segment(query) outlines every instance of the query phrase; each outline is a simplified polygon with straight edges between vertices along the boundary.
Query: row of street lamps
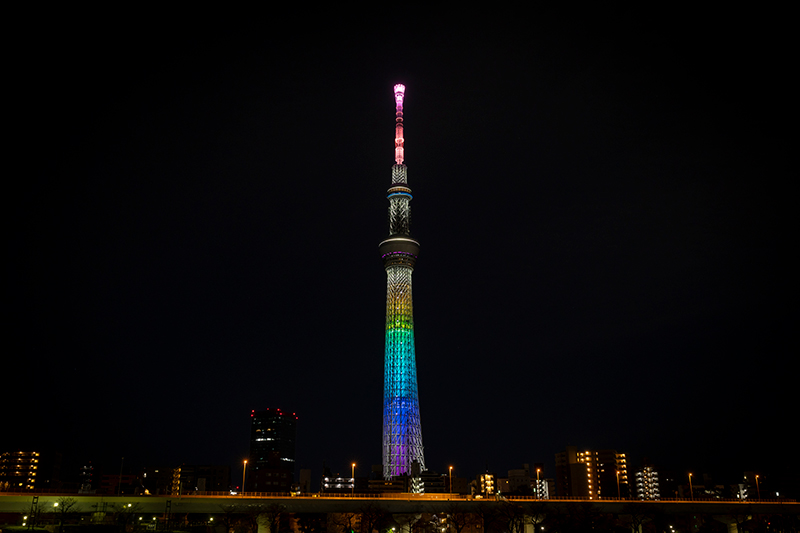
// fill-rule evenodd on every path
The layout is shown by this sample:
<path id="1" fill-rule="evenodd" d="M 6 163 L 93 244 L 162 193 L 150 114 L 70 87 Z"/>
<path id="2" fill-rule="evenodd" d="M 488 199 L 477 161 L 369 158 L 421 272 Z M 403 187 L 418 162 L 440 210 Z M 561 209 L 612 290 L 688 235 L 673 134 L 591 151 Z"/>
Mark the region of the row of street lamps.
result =
<path id="1" fill-rule="evenodd" d="M 241 492 L 244 494 L 245 490 L 246 472 L 248 460 L 243 460 L 243 467 L 242 488 Z M 354 461 L 351 465 L 351 477 L 352 481 L 351 490 L 351 494 L 354 494 L 355 477 L 354 474 L 356 464 Z M 453 466 L 449 466 L 449 478 L 450 492 L 452 492 L 452 474 Z M 538 482 L 539 469 L 537 469 L 537 480 Z"/>
<path id="2" fill-rule="evenodd" d="M 243 460 L 243 471 L 242 488 L 241 492 L 244 493 L 245 489 L 246 472 L 248 460 Z M 351 494 L 354 494 L 354 490 L 355 480 L 354 472 L 356 465 L 355 461 L 351 465 L 351 480 L 352 478 Z M 452 465 L 448 467 L 449 473 L 449 490 L 452 494 L 453 489 L 452 482 L 452 477 L 453 467 Z M 540 477 L 540 470 L 539 468 L 536 469 L 537 483 L 538 484 Z M 619 493 L 619 480 L 617 476 L 618 491 Z"/>
<path id="3" fill-rule="evenodd" d="M 354 461 L 351 465 L 351 477 L 352 481 L 351 490 L 351 494 L 354 494 L 355 478 L 354 473 L 356 465 Z M 245 490 L 246 472 L 248 461 L 244 459 L 243 466 L 242 494 Z M 688 478 L 690 490 L 690 497 L 693 502 L 693 496 L 692 473 L 688 472 Z M 449 466 L 449 490 L 452 494 L 452 478 L 453 466 Z M 759 475 L 755 475 L 756 486 L 759 501 L 761 499 L 759 481 Z M 616 478 L 618 493 L 618 497 L 621 497 L 620 493 L 619 472 L 617 469 L 616 474 Z M 537 482 L 537 486 L 540 479 L 540 470 L 538 467 L 536 470 Z"/>
<path id="4" fill-rule="evenodd" d="M 689 471 L 688 476 L 690 491 L 690 497 L 693 502 L 693 494 L 692 475 L 694 475 L 690 472 Z M 757 496 L 759 500 L 761 499 L 760 492 L 759 479 L 759 475 L 755 475 L 756 486 L 757 490 Z"/>

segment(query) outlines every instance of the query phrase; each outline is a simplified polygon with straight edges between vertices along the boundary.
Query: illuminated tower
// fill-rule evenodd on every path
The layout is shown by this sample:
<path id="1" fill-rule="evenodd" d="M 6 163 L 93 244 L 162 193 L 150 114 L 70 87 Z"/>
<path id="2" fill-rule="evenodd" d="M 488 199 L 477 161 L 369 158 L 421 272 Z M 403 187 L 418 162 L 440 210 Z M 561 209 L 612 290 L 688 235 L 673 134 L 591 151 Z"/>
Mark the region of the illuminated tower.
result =
<path id="1" fill-rule="evenodd" d="M 407 184 L 407 168 L 404 162 L 403 115 L 404 85 L 397 84 L 394 88 L 396 107 L 395 163 L 392 168 L 392 183 L 388 190 L 389 210 L 389 237 L 380 243 L 379 248 L 387 275 L 384 400 L 383 423 L 383 474 L 385 479 L 402 474 L 412 474 L 412 463 L 418 463 L 420 471 L 425 470 L 421 430 L 415 357 L 412 296 L 412 273 L 419 250 L 419 243 L 409 236 L 411 191 Z"/>

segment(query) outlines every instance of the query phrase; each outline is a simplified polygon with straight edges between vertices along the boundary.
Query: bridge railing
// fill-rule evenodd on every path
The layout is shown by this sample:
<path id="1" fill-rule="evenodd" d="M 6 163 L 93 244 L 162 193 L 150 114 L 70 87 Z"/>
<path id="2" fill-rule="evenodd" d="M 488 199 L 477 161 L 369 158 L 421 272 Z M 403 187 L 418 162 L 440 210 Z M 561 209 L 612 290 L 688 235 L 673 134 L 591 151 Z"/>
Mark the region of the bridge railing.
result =
<path id="1" fill-rule="evenodd" d="M 480 502 L 488 501 L 535 502 L 566 502 L 570 501 L 579 502 L 608 503 L 614 502 L 627 503 L 664 503 L 673 502 L 690 503 L 694 502 L 711 503 L 796 503 L 797 500 L 784 498 L 778 499 L 695 498 L 661 498 L 657 500 L 647 500 L 616 498 L 591 499 L 587 497 L 551 497 L 547 499 L 541 499 L 534 496 L 508 495 L 497 495 L 486 498 L 454 493 L 430 493 L 426 494 L 404 493 L 311 493 L 265 492 L 232 493 L 228 491 L 194 491 L 182 494 L 124 495 L 84 494 L 72 493 L 50 489 L 45 489 L 32 492 L 0 492 L 0 496 L 58 496 L 73 497 L 78 496 L 115 498 L 148 497 L 169 498 L 215 498 L 235 500 L 240 499 L 355 499 L 414 500 L 429 501 L 433 500 L 470 501 Z"/>

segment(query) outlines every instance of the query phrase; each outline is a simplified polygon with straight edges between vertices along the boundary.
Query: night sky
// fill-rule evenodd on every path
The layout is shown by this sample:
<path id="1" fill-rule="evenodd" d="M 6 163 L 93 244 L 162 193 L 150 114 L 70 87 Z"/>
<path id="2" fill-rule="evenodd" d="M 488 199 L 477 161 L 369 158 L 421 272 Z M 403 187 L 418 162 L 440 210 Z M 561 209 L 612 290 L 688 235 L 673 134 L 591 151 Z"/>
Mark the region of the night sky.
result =
<path id="1" fill-rule="evenodd" d="M 77 461 L 240 465 L 248 453 L 249 411 L 275 407 L 298 414 L 298 467 L 346 472 L 354 460 L 361 475 L 381 460 L 385 275 L 376 245 L 388 234 L 386 194 L 393 162 L 394 83 L 405 83 L 405 145 L 412 201 L 412 235 L 422 243 L 414 279 L 416 346 L 425 457 L 429 469 L 466 476 L 544 461 L 552 478 L 554 454 L 569 444 L 584 448 L 616 448 L 636 467 L 644 457 L 663 468 L 738 476 L 746 469 L 782 476 L 790 467 L 778 451 L 796 439 L 797 302 L 788 231 L 796 217 L 788 161 L 797 141 L 787 13 L 644 13 L 620 9 L 575 15 L 466 12 L 438 17 L 399 5 L 395 14 L 366 19 L 338 14 L 327 19 L 276 15 L 221 29 L 214 24 L 160 23 L 119 16 L 102 25 L 49 23 L 30 27 L 10 66 L 5 176 L 8 219 L 7 339 L 3 365 L 2 448 L 51 446 Z"/>

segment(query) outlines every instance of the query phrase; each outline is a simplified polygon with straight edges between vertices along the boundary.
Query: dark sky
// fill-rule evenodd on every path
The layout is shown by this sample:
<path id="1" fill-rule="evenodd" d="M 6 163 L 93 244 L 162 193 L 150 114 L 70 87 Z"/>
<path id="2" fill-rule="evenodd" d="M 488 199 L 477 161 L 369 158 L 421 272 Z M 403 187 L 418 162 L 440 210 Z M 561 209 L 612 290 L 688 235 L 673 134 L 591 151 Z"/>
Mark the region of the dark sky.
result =
<path id="1" fill-rule="evenodd" d="M 297 464 L 319 471 L 324 461 L 336 471 L 380 463 L 385 277 L 376 246 L 387 233 L 385 193 L 393 164 L 393 84 L 406 83 L 406 159 L 413 196 L 412 232 L 423 248 L 414 275 L 416 342 L 423 435 L 428 468 L 472 476 L 487 467 L 502 474 L 525 463 L 546 462 L 570 443 L 583 448 L 617 448 L 637 466 L 643 457 L 665 467 L 738 476 L 746 468 L 781 474 L 788 468 L 776 450 L 796 439 L 796 282 L 788 276 L 790 201 L 788 155 L 796 151 L 790 36 L 786 13 L 648 13 L 618 9 L 576 15 L 467 12 L 440 17 L 399 6 L 395 15 L 376 18 L 276 16 L 247 20 L 247 27 L 155 23 L 119 15 L 102 27 L 81 23 L 32 26 L 12 65 L 7 180 L 9 219 L 8 331 L 2 437 L 4 447 L 50 445 L 76 458 L 166 464 L 241 464 L 248 450 L 249 410 L 276 407 L 299 414 Z"/>

